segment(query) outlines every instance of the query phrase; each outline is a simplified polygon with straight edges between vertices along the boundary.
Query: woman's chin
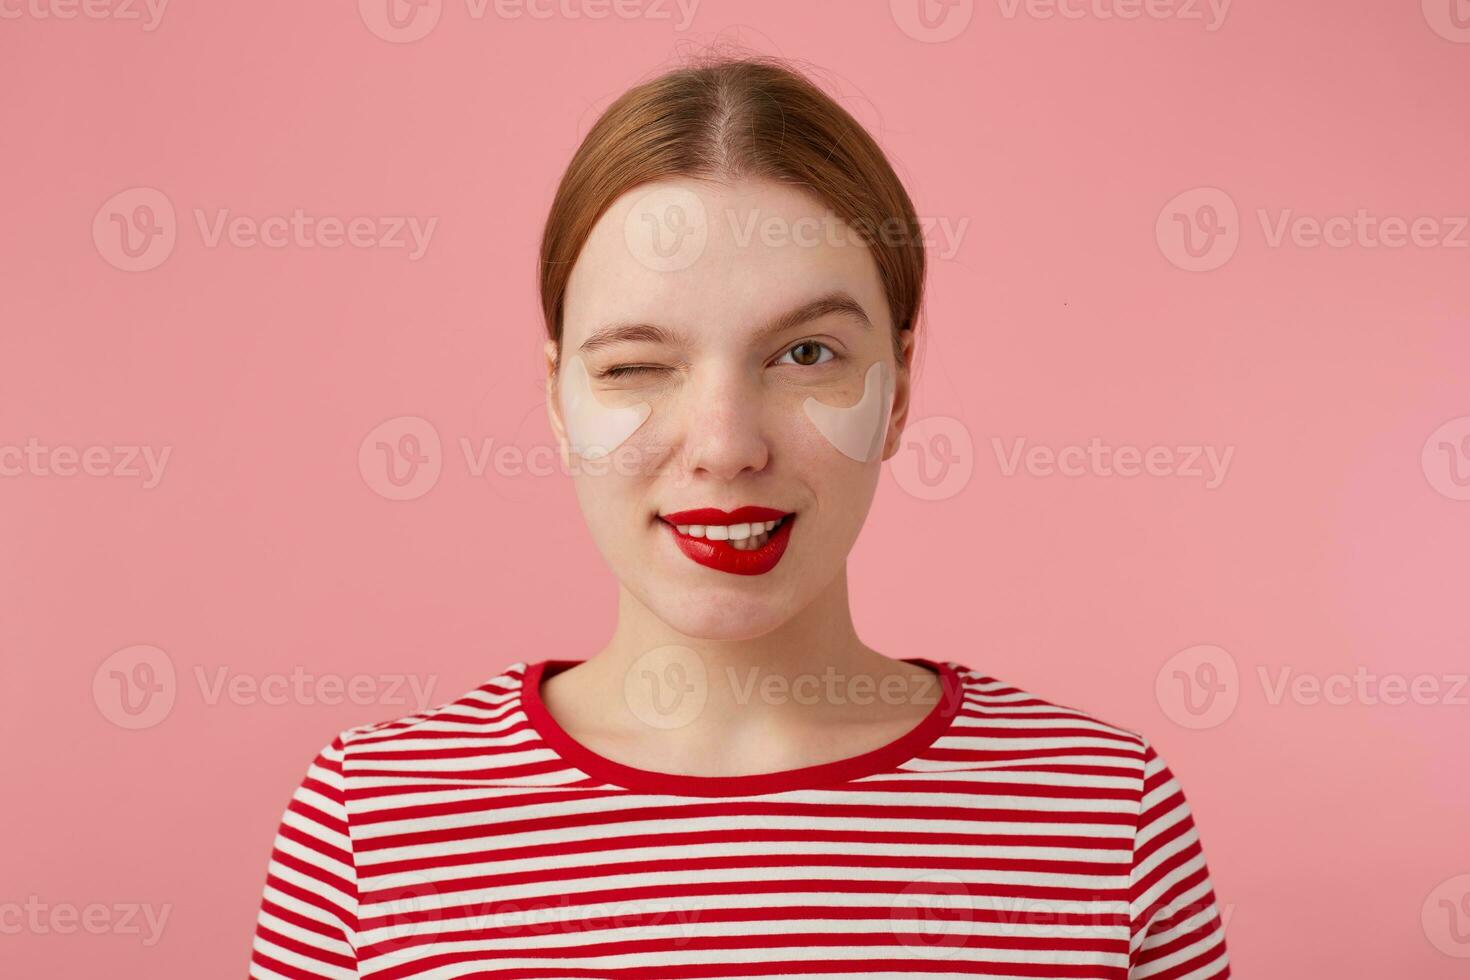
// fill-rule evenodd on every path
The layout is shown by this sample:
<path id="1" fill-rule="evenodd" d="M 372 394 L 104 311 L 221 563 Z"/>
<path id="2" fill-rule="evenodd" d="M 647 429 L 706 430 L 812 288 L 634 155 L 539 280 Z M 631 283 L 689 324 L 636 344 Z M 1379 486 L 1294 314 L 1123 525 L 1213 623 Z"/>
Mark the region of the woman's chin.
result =
<path id="1" fill-rule="evenodd" d="M 777 629 L 794 615 L 796 610 L 789 607 L 789 596 L 779 601 L 769 597 L 702 595 L 695 589 L 677 598 L 649 603 L 649 608 L 662 621 L 683 636 L 710 641 L 745 641 L 765 635 Z"/>

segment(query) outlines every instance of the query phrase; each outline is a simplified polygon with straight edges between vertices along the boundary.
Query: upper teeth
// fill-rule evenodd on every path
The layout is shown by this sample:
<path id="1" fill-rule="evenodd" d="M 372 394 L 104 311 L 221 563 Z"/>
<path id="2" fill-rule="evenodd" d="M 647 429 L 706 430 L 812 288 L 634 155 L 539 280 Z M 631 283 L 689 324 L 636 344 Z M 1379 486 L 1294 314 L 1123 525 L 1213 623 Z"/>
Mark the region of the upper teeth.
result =
<path id="1" fill-rule="evenodd" d="M 753 535 L 772 531 L 780 520 L 726 525 L 675 525 L 680 533 L 695 537 L 705 537 L 711 540 L 742 540 Z"/>

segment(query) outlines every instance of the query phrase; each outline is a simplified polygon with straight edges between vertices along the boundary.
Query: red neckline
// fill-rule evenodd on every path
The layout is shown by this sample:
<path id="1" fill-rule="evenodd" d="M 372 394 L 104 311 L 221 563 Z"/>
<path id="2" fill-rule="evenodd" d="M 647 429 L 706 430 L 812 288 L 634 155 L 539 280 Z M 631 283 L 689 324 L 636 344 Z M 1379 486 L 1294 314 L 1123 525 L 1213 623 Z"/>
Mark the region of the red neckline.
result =
<path id="1" fill-rule="evenodd" d="M 740 796 L 820 787 L 889 771 L 922 753 L 949 729 L 962 699 L 962 683 L 952 664 L 922 658 L 905 658 L 905 662 L 924 667 L 941 676 L 942 694 L 931 710 L 916 726 L 893 741 L 863 754 L 812 766 L 739 776 L 704 776 L 664 773 L 624 765 L 597 753 L 573 739 L 548 712 L 540 696 L 541 680 L 585 661 L 546 659 L 527 666 L 521 682 L 521 704 L 530 722 L 545 743 L 566 762 L 599 781 L 637 791 L 663 795 Z"/>

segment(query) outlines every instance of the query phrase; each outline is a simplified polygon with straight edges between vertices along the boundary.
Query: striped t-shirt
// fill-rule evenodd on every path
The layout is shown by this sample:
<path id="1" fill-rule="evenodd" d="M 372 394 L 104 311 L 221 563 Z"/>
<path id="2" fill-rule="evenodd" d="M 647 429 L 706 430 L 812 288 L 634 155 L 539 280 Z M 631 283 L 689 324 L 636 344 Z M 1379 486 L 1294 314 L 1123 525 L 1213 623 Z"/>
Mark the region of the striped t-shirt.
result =
<path id="1" fill-rule="evenodd" d="M 620 765 L 575 742 L 550 716 L 539 696 L 541 680 L 577 661 L 517 662 L 455 701 L 401 719 L 346 730 L 317 755 L 283 817 L 270 861 L 254 944 L 251 978 L 498 978 L 524 980 L 801 977 L 960 978 L 1227 978 L 1229 970 L 1222 923 L 1190 807 L 1168 767 L 1144 737 L 1041 699 L 957 663 L 910 659 L 940 676 L 943 694 L 917 727 L 877 750 L 827 764 L 737 778 L 662 774 Z"/>

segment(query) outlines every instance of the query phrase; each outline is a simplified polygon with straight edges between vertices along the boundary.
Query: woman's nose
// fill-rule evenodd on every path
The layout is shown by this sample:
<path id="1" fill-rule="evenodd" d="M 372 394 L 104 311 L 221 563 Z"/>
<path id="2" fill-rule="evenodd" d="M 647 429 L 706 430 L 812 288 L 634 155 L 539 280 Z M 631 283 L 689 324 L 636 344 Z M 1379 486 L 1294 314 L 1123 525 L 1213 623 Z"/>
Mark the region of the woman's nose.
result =
<path id="1" fill-rule="evenodd" d="M 745 470 L 758 471 L 766 466 L 769 456 L 769 447 L 762 423 L 763 404 L 760 389 L 755 381 L 734 372 L 708 372 L 702 377 L 695 377 L 682 400 L 680 429 L 685 467 L 690 473 L 703 473 L 728 481 Z"/>

